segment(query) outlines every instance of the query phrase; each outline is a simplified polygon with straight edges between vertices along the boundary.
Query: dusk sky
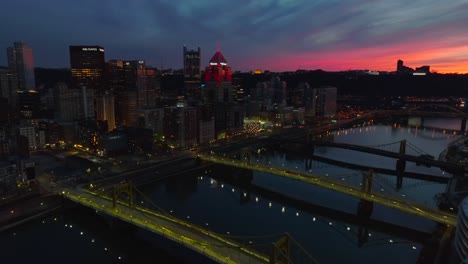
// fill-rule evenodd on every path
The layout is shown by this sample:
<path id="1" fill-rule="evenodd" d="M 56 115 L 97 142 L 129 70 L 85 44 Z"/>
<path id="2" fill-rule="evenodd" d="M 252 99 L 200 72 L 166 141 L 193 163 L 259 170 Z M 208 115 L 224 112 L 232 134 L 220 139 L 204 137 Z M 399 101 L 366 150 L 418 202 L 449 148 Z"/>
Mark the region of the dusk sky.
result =
<path id="1" fill-rule="evenodd" d="M 321 69 L 329 71 L 355 69 L 396 70 L 396 60 L 401 59 L 410 67 L 430 65 L 432 71 L 468 73 L 468 1 L 456 0 L 412 0 L 256 0 L 220 1 L 204 0 L 71 0 L 16 0 L 2 2 L 0 20 L 0 65 L 6 65 L 6 48 L 19 40 L 28 43 L 33 49 L 36 67 L 69 67 L 68 45 L 102 45 L 106 51 L 106 59 L 143 59 L 150 65 L 167 68 L 182 68 L 182 48 L 184 44 L 189 48 L 202 47 L 202 64 L 206 65 L 220 43 L 221 50 L 233 70 L 245 71 L 258 69 L 280 71 L 303 69 Z"/>

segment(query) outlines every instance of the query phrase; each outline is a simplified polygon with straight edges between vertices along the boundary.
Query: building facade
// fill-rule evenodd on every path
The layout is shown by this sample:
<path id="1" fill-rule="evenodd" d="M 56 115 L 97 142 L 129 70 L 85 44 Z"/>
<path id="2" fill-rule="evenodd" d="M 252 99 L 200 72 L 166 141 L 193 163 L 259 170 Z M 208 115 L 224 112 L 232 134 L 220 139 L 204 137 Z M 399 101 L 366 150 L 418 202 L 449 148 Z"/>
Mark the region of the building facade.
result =
<path id="1" fill-rule="evenodd" d="M 8 100 L 9 108 L 12 109 L 16 109 L 17 105 L 17 92 L 19 89 L 17 75 L 15 72 L 7 69 L 0 69 L 0 97 L 4 97 Z"/>
<path id="2" fill-rule="evenodd" d="M 37 144 L 35 127 L 30 125 L 22 125 L 17 127 L 17 134 L 18 134 L 27 138 L 28 144 L 30 150 L 33 150 L 37 149 Z"/>
<path id="3" fill-rule="evenodd" d="M 16 165 L 6 161 L 0 161 L 0 195 L 4 195 L 11 194 L 15 193 L 17 186 L 17 174 Z"/>
<path id="4" fill-rule="evenodd" d="M 337 100 L 337 87 L 324 87 L 322 88 L 314 88 L 312 91 L 312 100 L 311 109 L 306 109 L 306 111 L 310 111 L 306 114 L 319 117 L 330 117 L 336 114 L 337 106 L 336 102 Z"/>
<path id="5" fill-rule="evenodd" d="M 64 83 L 58 83 L 53 87 L 54 93 L 55 117 L 56 120 L 60 122 L 72 122 L 73 120 L 82 116 L 80 113 L 80 95 L 81 91 L 77 89 L 70 89 L 68 85 Z"/>
<path id="6" fill-rule="evenodd" d="M 15 42 L 13 47 L 7 48 L 8 61 L 8 65 L 11 71 L 15 72 L 17 76 L 18 80 L 18 88 L 23 91 L 36 89 L 35 88 L 34 62 L 32 49 L 26 43 L 22 42 Z"/>
<path id="7" fill-rule="evenodd" d="M 197 50 L 190 49 L 189 51 L 185 45 L 183 48 L 183 57 L 184 73 L 184 77 L 187 78 L 195 78 L 200 79 L 201 75 L 201 50 L 199 46 Z"/>
<path id="8" fill-rule="evenodd" d="M 108 91 L 104 91 L 97 95 L 95 101 L 96 107 L 96 119 L 99 121 L 103 121 L 107 123 L 107 127 L 108 131 L 112 131 L 116 128 L 115 121 L 114 101 L 114 97 L 112 93 Z"/>
<path id="9" fill-rule="evenodd" d="M 91 90 L 96 90 L 103 89 L 104 79 L 105 59 L 104 48 L 99 46 L 70 46 L 69 49 L 70 55 L 71 77 L 71 87 L 77 89 L 84 87 Z"/>

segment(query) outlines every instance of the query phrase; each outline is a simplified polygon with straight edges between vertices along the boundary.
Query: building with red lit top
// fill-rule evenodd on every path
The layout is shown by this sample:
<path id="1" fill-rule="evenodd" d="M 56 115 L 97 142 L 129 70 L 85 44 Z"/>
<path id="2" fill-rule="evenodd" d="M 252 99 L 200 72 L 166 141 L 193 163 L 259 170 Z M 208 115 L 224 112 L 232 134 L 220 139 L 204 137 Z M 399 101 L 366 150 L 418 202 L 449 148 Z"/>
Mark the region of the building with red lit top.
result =
<path id="1" fill-rule="evenodd" d="M 219 50 L 214 54 L 205 70 L 205 82 L 209 82 L 216 81 L 217 83 L 226 82 L 232 82 L 232 71 L 230 67 L 228 65 L 226 60 L 220 51 Z"/>
<path id="2" fill-rule="evenodd" d="M 202 87 L 203 103 L 210 109 L 214 116 L 215 126 L 215 133 L 217 139 L 234 135 L 238 133 L 243 127 L 243 120 L 245 113 L 242 107 L 233 102 L 233 94 L 232 71 L 222 53 L 218 50 L 213 56 L 205 70 L 205 84 L 203 89 Z"/>
<path id="3" fill-rule="evenodd" d="M 228 65 L 226 60 L 220 51 L 218 50 L 213 56 L 210 61 L 208 66 L 205 69 L 205 86 L 202 91 L 204 104 L 213 105 L 217 103 L 232 103 L 232 70 Z"/>

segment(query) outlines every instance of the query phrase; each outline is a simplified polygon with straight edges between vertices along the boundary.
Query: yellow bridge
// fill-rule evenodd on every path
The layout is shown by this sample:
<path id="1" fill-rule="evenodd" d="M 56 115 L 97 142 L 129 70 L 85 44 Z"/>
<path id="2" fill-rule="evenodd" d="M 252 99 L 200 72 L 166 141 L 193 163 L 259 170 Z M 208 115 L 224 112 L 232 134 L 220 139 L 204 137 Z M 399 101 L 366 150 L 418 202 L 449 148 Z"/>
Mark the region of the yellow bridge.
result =
<path id="1" fill-rule="evenodd" d="M 206 154 L 199 154 L 198 158 L 202 160 L 229 166 L 233 166 L 245 169 L 259 171 L 273 174 L 291 179 L 305 182 L 359 198 L 368 201 L 373 202 L 392 208 L 429 219 L 434 221 L 452 226 L 456 226 L 456 215 L 419 204 L 406 201 L 396 197 L 377 193 L 373 193 L 369 191 L 365 192 L 360 188 L 338 181 L 326 178 L 322 176 L 297 171 L 293 171 L 289 169 L 273 167 L 257 163 L 219 156 L 212 154 L 204 153 Z"/>
<path id="2" fill-rule="evenodd" d="M 102 194 L 97 190 L 73 189 L 64 189 L 61 193 L 65 198 L 95 210 L 152 232 L 171 240 L 197 252 L 218 263 L 226 263 L 230 264 L 241 263 L 249 263 L 253 264 L 262 263 L 271 263 L 292 264 L 289 254 L 289 249 L 295 242 L 306 255 L 309 263 L 317 263 L 292 237 L 286 234 L 277 241 L 269 244 L 271 251 L 269 250 L 268 254 L 261 253 L 255 250 L 253 245 L 247 245 L 247 246 L 209 230 L 195 225 L 177 218 L 169 214 L 157 212 L 134 204 L 131 183 L 115 185 L 113 190 L 114 194 L 110 197 Z M 126 201 L 118 200 L 122 193 L 128 195 Z"/>

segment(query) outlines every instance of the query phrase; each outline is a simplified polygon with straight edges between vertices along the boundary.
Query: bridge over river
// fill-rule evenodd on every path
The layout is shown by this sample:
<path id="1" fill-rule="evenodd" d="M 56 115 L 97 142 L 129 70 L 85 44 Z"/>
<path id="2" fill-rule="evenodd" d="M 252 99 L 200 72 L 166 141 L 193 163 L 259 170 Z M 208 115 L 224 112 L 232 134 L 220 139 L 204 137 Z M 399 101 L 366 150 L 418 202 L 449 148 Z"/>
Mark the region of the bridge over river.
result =
<path id="1" fill-rule="evenodd" d="M 130 183 L 123 183 L 114 185 L 110 194 L 101 193 L 99 190 L 79 188 L 75 189 L 65 189 L 60 193 L 63 197 L 101 213 L 128 223 L 157 234 L 195 251 L 218 263 L 250 263 L 254 264 L 261 263 L 317 263 L 313 257 L 302 248 L 294 238 L 287 234 L 275 235 L 278 239 L 271 241 L 272 237 L 260 244 L 255 242 L 254 238 L 245 237 L 242 239 L 249 239 L 249 243 L 245 244 L 239 242 L 231 237 L 219 234 L 175 217 L 159 209 L 151 209 L 142 206 L 144 202 L 153 203 L 148 199 Z M 292 261 L 300 256 L 301 262 Z M 137 204 L 137 196 L 141 199 Z M 152 207 L 158 207 L 152 203 Z M 291 253 L 294 248 L 294 254 Z"/>
<path id="2" fill-rule="evenodd" d="M 276 175 L 287 178 L 300 181 L 319 186 L 359 198 L 365 201 L 373 202 L 411 214 L 419 216 L 441 223 L 453 226 L 456 226 L 456 215 L 452 213 L 439 210 L 420 204 L 406 201 L 398 197 L 372 192 L 372 183 L 373 173 L 371 172 L 363 175 L 361 187 L 355 186 L 322 176 L 304 172 L 273 166 L 269 164 L 252 163 L 249 159 L 236 159 L 211 153 L 201 153 L 197 156 L 200 160 L 222 164 L 229 166 L 233 166 L 250 170 L 254 170 Z"/>

